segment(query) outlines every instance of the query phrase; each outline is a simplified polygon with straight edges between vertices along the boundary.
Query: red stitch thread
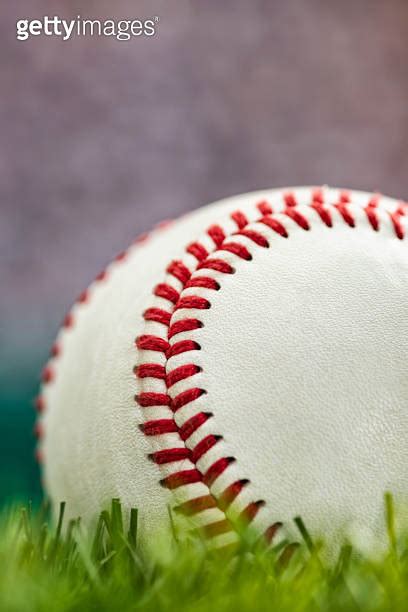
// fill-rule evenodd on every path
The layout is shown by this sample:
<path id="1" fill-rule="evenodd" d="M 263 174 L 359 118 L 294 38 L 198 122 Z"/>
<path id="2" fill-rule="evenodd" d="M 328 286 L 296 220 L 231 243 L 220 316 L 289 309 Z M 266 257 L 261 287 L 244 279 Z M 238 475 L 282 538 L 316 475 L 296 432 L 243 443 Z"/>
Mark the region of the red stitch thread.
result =
<path id="1" fill-rule="evenodd" d="M 324 203 L 324 194 L 322 189 L 321 188 L 317 188 L 313 190 L 312 195 L 312 204 L 323 205 Z"/>
<path id="2" fill-rule="evenodd" d="M 236 211 L 231 214 L 231 218 L 236 224 L 239 229 L 243 229 L 248 223 L 248 221 L 246 217 L 240 210 Z"/>
<path id="3" fill-rule="evenodd" d="M 107 271 L 108 270 L 104 269 L 96 276 L 95 281 L 98 282 L 105 280 L 106 280 L 107 276 Z"/>
<path id="4" fill-rule="evenodd" d="M 126 259 L 127 255 L 127 251 L 122 251 L 115 257 L 114 261 L 119 262 L 124 261 Z"/>
<path id="5" fill-rule="evenodd" d="M 217 247 L 218 247 L 222 244 L 225 239 L 225 234 L 221 227 L 217 225 L 212 225 L 207 231 L 208 234 L 211 238 Z"/>
<path id="6" fill-rule="evenodd" d="M 139 378 L 144 378 L 151 377 L 163 380 L 166 380 L 166 372 L 164 367 L 158 364 L 152 363 L 146 363 L 139 366 L 135 367 L 134 372 Z"/>
<path id="7" fill-rule="evenodd" d="M 340 197 L 340 203 L 344 203 L 343 204 L 352 202 L 351 201 L 351 196 L 349 191 L 345 190 L 341 192 Z"/>
<path id="8" fill-rule="evenodd" d="M 209 277 L 193 277 L 186 283 L 185 288 L 198 287 L 215 290 L 220 290 L 220 285 L 216 280 Z"/>
<path id="9" fill-rule="evenodd" d="M 240 479 L 229 486 L 224 490 L 220 497 L 219 503 L 221 508 L 225 510 L 228 508 L 246 485 L 250 483 L 248 479 Z"/>
<path id="10" fill-rule="evenodd" d="M 135 400 L 141 407 L 170 406 L 171 402 L 170 398 L 168 395 L 161 393 L 145 392 L 135 396 Z"/>
<path id="11" fill-rule="evenodd" d="M 54 380 L 55 374 L 54 370 L 49 366 L 47 366 L 43 369 L 42 376 L 42 383 L 47 384 Z"/>
<path id="12" fill-rule="evenodd" d="M 169 328 L 168 335 L 169 340 L 176 335 L 183 332 L 190 331 L 203 327 L 203 323 L 197 319 L 183 319 L 172 324 Z"/>
<path id="13" fill-rule="evenodd" d="M 82 304 L 88 301 L 89 297 L 89 292 L 88 290 L 84 290 L 79 296 L 77 300 L 78 303 Z"/>
<path id="14" fill-rule="evenodd" d="M 154 295 L 160 297 L 169 301 L 174 304 L 178 301 L 179 297 L 179 293 L 170 285 L 165 283 L 161 283 L 156 286 L 154 290 Z"/>
<path id="15" fill-rule="evenodd" d="M 331 228 L 333 226 L 332 219 L 331 215 L 328 209 L 324 207 L 322 202 L 320 200 L 316 200 L 311 204 L 311 208 L 313 208 L 318 214 L 322 221 L 326 226 Z"/>
<path id="16" fill-rule="evenodd" d="M 295 196 L 292 192 L 286 192 L 288 193 L 284 194 L 283 198 L 288 208 L 289 207 L 294 207 L 298 206 L 298 203 Z"/>
<path id="17" fill-rule="evenodd" d="M 364 211 L 368 219 L 368 220 L 374 231 L 378 231 L 379 229 L 379 219 L 377 213 L 375 209 L 376 205 L 374 203 L 374 205 L 369 203 L 365 208 Z"/>
<path id="18" fill-rule="evenodd" d="M 282 223 L 276 219 L 272 217 L 265 217 L 260 220 L 260 222 L 266 225 L 271 229 L 280 235 L 285 238 L 288 238 L 289 235 L 286 229 Z"/>
<path id="19" fill-rule="evenodd" d="M 167 352 L 167 358 L 169 359 L 172 357 L 182 353 L 194 350 L 200 350 L 201 346 L 195 341 L 189 340 L 184 340 L 174 344 Z"/>
<path id="20" fill-rule="evenodd" d="M 200 512 L 204 510 L 212 508 L 217 507 L 216 501 L 213 496 L 209 495 L 204 495 L 187 501 L 177 506 L 176 506 L 175 510 L 180 513 L 186 516 L 191 516 Z"/>
<path id="21" fill-rule="evenodd" d="M 197 296 L 185 296 L 178 301 L 176 305 L 176 310 L 183 309 L 194 309 L 201 310 L 210 308 L 210 303 L 207 299 Z"/>
<path id="22" fill-rule="evenodd" d="M 182 392 L 175 397 L 170 405 L 174 413 L 175 412 L 187 404 L 198 399 L 201 396 L 207 393 L 206 390 L 199 388 L 195 387 L 195 388 L 188 389 Z"/>
<path id="23" fill-rule="evenodd" d="M 199 264 L 198 269 L 212 269 L 221 273 L 230 274 L 234 273 L 235 271 L 233 267 L 222 259 L 208 259 Z"/>
<path id="24" fill-rule="evenodd" d="M 213 463 L 206 472 L 203 476 L 203 480 L 208 487 L 211 487 L 217 478 L 226 470 L 229 465 L 235 461 L 235 458 L 231 457 L 223 457 Z"/>
<path id="25" fill-rule="evenodd" d="M 287 208 L 284 212 L 284 213 L 303 229 L 307 231 L 308 230 L 310 229 L 309 223 L 305 216 L 300 213 L 291 205 L 291 206 Z"/>
<path id="26" fill-rule="evenodd" d="M 68 328 L 72 327 L 74 323 L 74 319 L 73 314 L 74 313 L 70 312 L 68 313 L 67 313 L 63 321 L 63 326 L 64 328 Z"/>
<path id="27" fill-rule="evenodd" d="M 162 324 L 168 327 L 171 317 L 171 313 L 168 312 L 162 309 L 156 308 L 149 308 L 144 312 L 143 316 L 146 321 L 154 321 Z"/>
<path id="28" fill-rule="evenodd" d="M 268 527 L 264 534 L 265 540 L 266 538 L 267 543 L 271 543 L 273 539 L 278 531 L 283 525 L 283 523 L 279 522 L 275 522 L 275 523 Z"/>
<path id="29" fill-rule="evenodd" d="M 259 511 L 261 507 L 265 506 L 265 500 L 259 500 L 251 503 L 241 512 L 240 519 L 244 522 L 248 524 L 254 520 Z"/>
<path id="30" fill-rule="evenodd" d="M 165 353 L 168 349 L 170 345 L 167 341 L 159 337 L 151 335 L 140 335 L 136 340 L 136 345 L 138 349 L 143 350 L 149 350 L 154 351 L 161 352 Z"/>
<path id="31" fill-rule="evenodd" d="M 401 240 L 404 238 L 404 230 L 402 222 L 401 224 L 400 214 L 396 213 L 389 213 L 393 226 L 395 232 L 398 238 Z"/>
<path id="32" fill-rule="evenodd" d="M 262 201 L 257 204 L 257 207 L 260 213 L 264 216 L 272 214 L 273 212 L 272 206 L 266 201 Z"/>
<path id="33" fill-rule="evenodd" d="M 159 451 L 149 454 L 149 458 L 154 462 L 159 465 L 165 464 L 182 460 L 190 458 L 190 451 L 185 447 L 178 447 Z"/>
<path id="34" fill-rule="evenodd" d="M 155 419 L 157 420 L 148 421 L 139 425 L 139 429 L 147 436 L 156 436 L 163 435 L 169 433 L 174 433 L 178 431 L 178 427 L 173 419 Z"/>
<path id="35" fill-rule="evenodd" d="M 246 247 L 238 243 L 230 242 L 231 243 L 223 244 L 220 248 L 220 250 L 230 252 L 236 255 L 242 259 L 249 261 L 252 260 L 252 256 Z"/>
<path id="36" fill-rule="evenodd" d="M 198 460 L 211 448 L 219 441 L 222 439 L 222 436 L 216 435 L 209 435 L 199 442 L 191 452 L 191 458 L 193 463 L 197 463 Z"/>
<path id="37" fill-rule="evenodd" d="M 180 261 L 171 262 L 166 271 L 173 276 L 179 280 L 183 285 L 190 277 L 190 272 L 186 266 Z"/>
<path id="38" fill-rule="evenodd" d="M 339 212 L 343 219 L 350 227 L 354 228 L 355 226 L 355 221 L 346 204 L 350 201 L 348 200 L 347 200 L 345 194 L 339 203 L 334 205 L 334 206 Z"/>
<path id="39" fill-rule="evenodd" d="M 241 235 L 246 237 L 259 246 L 265 248 L 269 248 L 269 243 L 263 235 L 253 230 L 244 229 L 236 233 L 236 235 Z"/>
<path id="40" fill-rule="evenodd" d="M 51 357 L 55 358 L 55 357 L 59 356 L 61 351 L 60 346 L 57 342 L 52 345 L 50 353 Z"/>
<path id="41" fill-rule="evenodd" d="M 180 436 L 183 441 L 187 440 L 190 436 L 210 418 L 214 415 L 211 413 L 200 412 L 192 417 L 181 426 L 179 430 Z"/>
<path id="42" fill-rule="evenodd" d="M 192 376 L 197 373 L 200 372 L 201 368 L 194 364 L 190 364 L 186 365 L 183 365 L 175 369 L 168 373 L 166 377 L 166 381 L 167 387 L 171 387 L 178 382 Z"/>
<path id="43" fill-rule="evenodd" d="M 194 256 L 198 261 L 202 261 L 203 259 L 207 258 L 208 254 L 208 253 L 204 246 L 201 244 L 197 242 L 193 242 L 187 247 L 186 252 Z"/>
<path id="44" fill-rule="evenodd" d="M 45 408 L 45 401 L 43 396 L 42 395 L 38 395 L 35 399 L 35 405 L 36 411 L 40 414 L 44 412 Z"/>
<path id="45" fill-rule="evenodd" d="M 190 469 L 192 470 L 187 470 L 176 472 L 162 479 L 160 482 L 162 486 L 171 490 L 175 489 L 181 486 L 198 482 L 201 482 L 202 479 L 201 474 L 197 469 Z"/>

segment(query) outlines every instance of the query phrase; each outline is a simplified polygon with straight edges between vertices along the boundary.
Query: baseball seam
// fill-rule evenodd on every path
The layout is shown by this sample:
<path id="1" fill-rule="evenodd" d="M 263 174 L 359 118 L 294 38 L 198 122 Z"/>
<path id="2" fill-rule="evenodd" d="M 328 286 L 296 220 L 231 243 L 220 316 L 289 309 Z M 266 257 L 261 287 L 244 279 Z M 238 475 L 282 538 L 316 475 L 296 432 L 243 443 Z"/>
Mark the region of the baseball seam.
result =
<path id="1" fill-rule="evenodd" d="M 139 361 L 134 371 L 143 389 L 135 398 L 143 412 L 144 422 L 139 426 L 157 447 L 149 456 L 160 468 L 163 473 L 161 484 L 174 492 L 178 511 L 194 517 L 207 536 L 212 537 L 234 530 L 236 519 L 255 526 L 258 522 L 268 542 L 272 541 L 282 525 L 280 521 L 264 525 L 265 516 L 260 518 L 266 501 L 254 497 L 250 490 L 250 480 L 240 474 L 234 457 L 224 455 L 221 449 L 223 437 L 211 427 L 213 414 L 206 406 L 206 389 L 194 384 L 194 377 L 201 372 L 201 366 L 194 362 L 194 352 L 202 348 L 194 338 L 194 332 L 203 326 L 199 312 L 211 308 L 210 294 L 222 288 L 222 277 L 235 273 L 234 262 L 252 260 L 252 248 L 269 248 L 270 236 L 289 238 L 291 225 L 308 232 L 319 221 L 329 229 L 342 222 L 351 228 L 357 227 L 357 216 L 353 210 L 352 196 L 347 192 L 342 193 L 337 203 L 331 204 L 325 203 L 323 190 L 318 189 L 311 191 L 311 198 L 307 208 L 315 214 L 315 219 L 302 211 L 294 193 L 283 194 L 283 210 L 275 214 L 270 204 L 263 202 L 257 206 L 260 216 L 253 225 L 240 210 L 230 216 L 235 226 L 229 232 L 219 225 L 209 227 L 204 238 L 189 245 L 186 250 L 186 259 L 171 262 L 167 269 L 167 278 L 155 288 L 153 304 L 143 313 L 146 324 L 145 333 L 137 339 Z M 372 231 L 378 231 L 387 218 L 396 237 L 401 240 L 406 236 L 402 218 L 407 214 L 407 205 L 400 203 L 383 218 L 379 213 L 380 196 L 374 195 L 364 206 L 358 205 Z M 177 367 L 171 368 L 172 358 L 189 353 L 193 356 L 185 363 L 175 359 Z M 221 513 L 213 523 L 214 515 L 205 512 L 210 508 L 217 508 Z M 181 296 L 182 290 L 198 288 L 200 292 Z"/>

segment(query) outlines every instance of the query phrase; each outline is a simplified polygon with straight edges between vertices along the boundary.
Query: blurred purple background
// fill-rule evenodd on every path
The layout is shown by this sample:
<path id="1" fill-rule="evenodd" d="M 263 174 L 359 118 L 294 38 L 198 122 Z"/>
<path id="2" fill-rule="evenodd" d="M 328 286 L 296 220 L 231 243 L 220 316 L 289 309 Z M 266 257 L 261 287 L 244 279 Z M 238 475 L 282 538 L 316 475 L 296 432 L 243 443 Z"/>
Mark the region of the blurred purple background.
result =
<path id="1" fill-rule="evenodd" d="M 300 184 L 328 184 L 380 191 L 398 197 L 408 197 L 408 73 L 407 0 L 346 0 L 332 4 L 325 1 L 233 0 L 197 2 L 74 1 L 24 0 L 0 8 L 0 124 L 1 130 L 0 173 L 2 284 L 1 315 L 1 382 L 4 399 L 0 413 L 3 443 L 1 461 L 8 468 L 0 480 L 0 498 L 38 494 L 37 472 L 32 461 L 32 413 L 29 400 L 35 392 L 39 371 L 65 311 L 76 295 L 116 253 L 154 223 L 228 195 L 259 188 Z M 16 20 L 47 15 L 70 19 L 78 16 L 96 19 L 125 19 L 160 16 L 156 37 L 120 42 L 109 38 L 83 37 L 64 42 L 52 37 L 38 37 L 25 42 L 16 41 Z"/>

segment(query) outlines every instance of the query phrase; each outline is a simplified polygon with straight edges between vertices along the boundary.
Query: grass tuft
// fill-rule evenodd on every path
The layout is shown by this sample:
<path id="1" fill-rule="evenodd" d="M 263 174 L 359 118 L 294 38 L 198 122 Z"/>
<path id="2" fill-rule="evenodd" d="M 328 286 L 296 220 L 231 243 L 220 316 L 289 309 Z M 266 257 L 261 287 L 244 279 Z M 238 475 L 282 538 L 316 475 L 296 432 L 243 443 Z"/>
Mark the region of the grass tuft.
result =
<path id="1" fill-rule="evenodd" d="M 200 539 L 185 541 L 175 539 L 171 550 L 148 558 L 140 553 L 137 540 L 138 512 L 133 508 L 128 521 L 124 520 L 120 500 L 113 499 L 109 510 L 102 512 L 91 534 L 86 534 L 79 520 L 72 520 L 64 527 L 65 504 L 61 504 L 58 522 L 53 528 L 47 520 L 47 506 L 35 512 L 29 506 L 4 512 L 0 519 L 0 611 L 88 611 L 129 610 L 154 611 L 169 610 L 201 612 L 212 610 L 216 612 L 270 610 L 297 612 L 317 610 L 334 612 L 342 610 L 395 611 L 408 609 L 408 537 L 397 537 L 393 498 L 385 494 L 385 529 L 388 536 L 388 547 L 380 554 L 356 553 L 349 542 L 345 541 L 336 560 L 326 561 L 323 542 L 314 542 L 301 518 L 294 518 L 303 545 L 288 544 L 284 547 L 268 550 L 243 533 L 238 549 L 219 552 L 209 549 Z"/>

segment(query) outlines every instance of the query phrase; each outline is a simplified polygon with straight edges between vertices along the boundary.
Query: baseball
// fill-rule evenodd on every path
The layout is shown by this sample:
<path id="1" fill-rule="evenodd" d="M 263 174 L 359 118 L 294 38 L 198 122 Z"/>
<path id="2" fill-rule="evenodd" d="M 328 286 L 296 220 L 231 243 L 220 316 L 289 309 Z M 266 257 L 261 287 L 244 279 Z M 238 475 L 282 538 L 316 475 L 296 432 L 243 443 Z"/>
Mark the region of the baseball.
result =
<path id="1" fill-rule="evenodd" d="M 117 258 L 78 299 L 66 317 L 43 374 L 43 384 L 38 401 L 44 485 L 55 507 L 65 499 L 69 517 L 81 516 L 86 525 L 115 497 L 120 498 L 125 508 L 139 508 L 139 539 L 145 544 L 170 523 L 169 506 L 180 525 L 200 530 L 215 547 L 225 545 L 237 539 L 236 521 L 244 521 L 271 544 L 292 535 L 294 516 L 301 516 L 310 532 L 337 542 L 343 533 L 360 529 L 381 540 L 384 530 L 383 492 L 390 490 L 399 504 L 408 503 L 408 207 L 405 203 L 379 195 L 342 189 L 301 187 L 251 193 L 223 200 L 153 230 Z"/>

